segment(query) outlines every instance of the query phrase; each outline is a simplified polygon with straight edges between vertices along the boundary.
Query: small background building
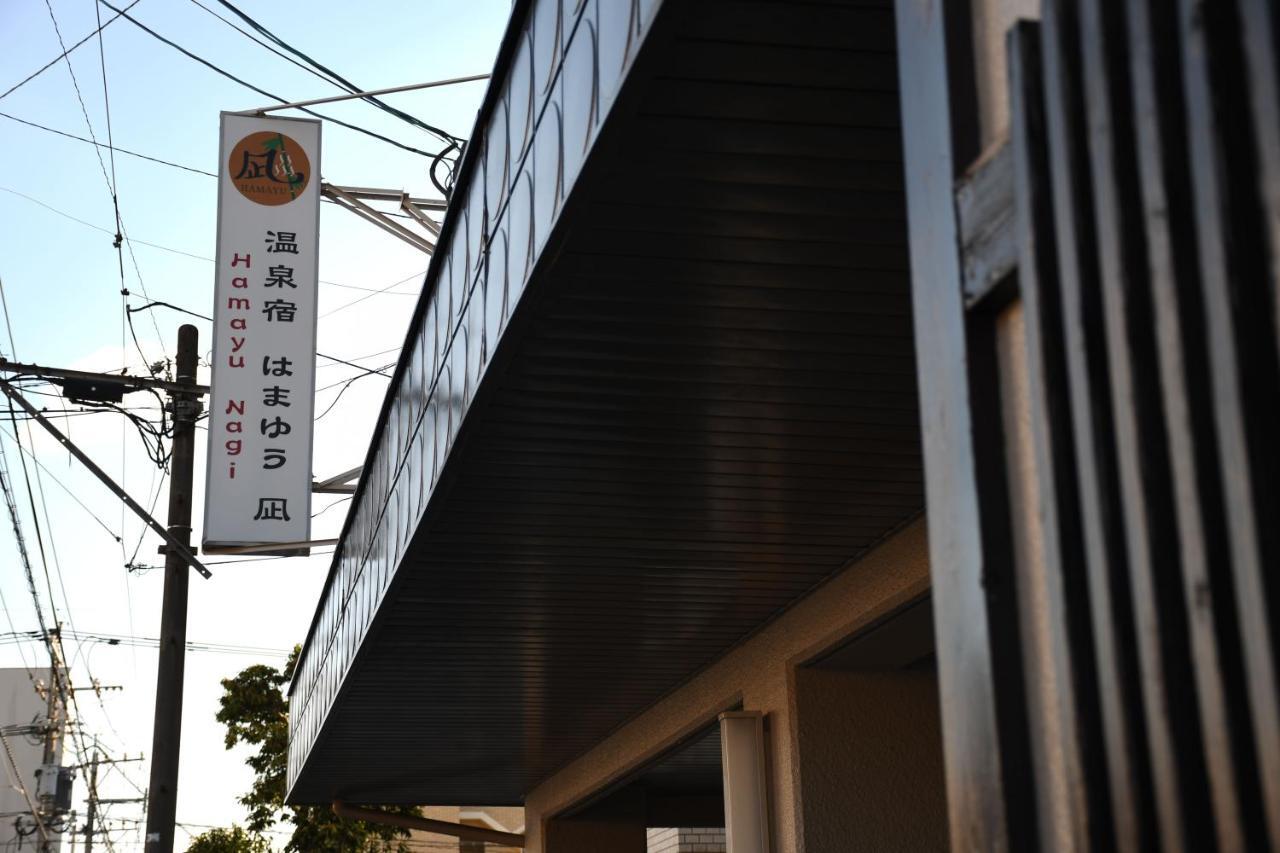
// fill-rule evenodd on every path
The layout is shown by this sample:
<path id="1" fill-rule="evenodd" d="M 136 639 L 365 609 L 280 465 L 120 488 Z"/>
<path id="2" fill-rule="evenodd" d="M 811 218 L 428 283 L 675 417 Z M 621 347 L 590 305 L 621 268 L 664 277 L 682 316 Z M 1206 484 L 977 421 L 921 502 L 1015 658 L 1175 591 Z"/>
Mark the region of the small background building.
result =
<path id="1" fill-rule="evenodd" d="M 20 787 L 25 787 L 33 802 L 38 802 L 38 772 L 42 765 L 47 715 L 46 699 L 37 691 L 37 685 L 44 690 L 50 683 L 50 669 L 0 668 L 0 728 L 3 732 L 8 755 L 0 753 L 4 784 L 0 786 L 0 851 L 7 853 L 20 850 L 35 851 L 39 849 L 39 836 L 36 832 L 30 809 Z M 64 849 L 61 834 L 53 831 L 50 835 L 50 850 L 57 851 Z M 14 776 L 12 764 L 16 764 L 21 779 Z"/>

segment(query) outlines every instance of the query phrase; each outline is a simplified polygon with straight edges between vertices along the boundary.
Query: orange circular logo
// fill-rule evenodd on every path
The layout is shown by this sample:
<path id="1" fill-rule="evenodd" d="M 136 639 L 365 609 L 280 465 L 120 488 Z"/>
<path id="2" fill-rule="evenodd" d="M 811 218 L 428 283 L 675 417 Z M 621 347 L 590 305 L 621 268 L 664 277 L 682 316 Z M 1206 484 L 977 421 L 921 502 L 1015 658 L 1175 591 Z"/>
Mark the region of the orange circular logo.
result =
<path id="1" fill-rule="evenodd" d="M 304 149 L 289 136 L 273 131 L 251 133 L 233 147 L 227 166 L 234 186 L 245 197 L 258 204 L 273 206 L 289 203 L 302 195 L 311 179 L 311 167 Z"/>

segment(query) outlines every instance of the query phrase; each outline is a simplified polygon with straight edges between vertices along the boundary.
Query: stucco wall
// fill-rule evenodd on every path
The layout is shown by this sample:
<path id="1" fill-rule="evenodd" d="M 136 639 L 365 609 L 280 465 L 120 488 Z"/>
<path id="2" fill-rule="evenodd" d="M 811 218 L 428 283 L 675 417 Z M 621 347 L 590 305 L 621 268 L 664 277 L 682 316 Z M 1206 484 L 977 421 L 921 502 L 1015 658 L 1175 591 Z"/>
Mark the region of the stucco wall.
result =
<path id="1" fill-rule="evenodd" d="M 796 673 L 796 700 L 803 809 L 804 853 L 942 853 L 949 848 L 937 682 L 932 671 L 846 672 L 803 668 Z"/>
<path id="2" fill-rule="evenodd" d="M 715 721 L 719 713 L 740 703 L 744 709 L 763 711 L 767 716 L 774 853 L 801 853 L 801 792 L 797 763 L 793 680 L 797 665 L 828 649 L 863 626 L 925 593 L 929 587 L 925 522 L 917 521 L 893 536 L 679 688 L 529 793 L 526 800 L 527 852 L 543 853 L 544 821 L 633 774 L 674 745 Z"/>

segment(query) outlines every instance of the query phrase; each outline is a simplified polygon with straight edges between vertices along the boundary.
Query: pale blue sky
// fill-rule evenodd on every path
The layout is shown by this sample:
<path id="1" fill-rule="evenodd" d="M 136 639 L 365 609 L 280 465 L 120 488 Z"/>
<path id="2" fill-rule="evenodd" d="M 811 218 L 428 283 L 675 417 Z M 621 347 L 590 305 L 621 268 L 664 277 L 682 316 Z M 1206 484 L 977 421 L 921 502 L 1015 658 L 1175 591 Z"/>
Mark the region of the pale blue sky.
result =
<path id="1" fill-rule="evenodd" d="M 13 322 L 14 347 L 20 360 L 100 370 L 141 367 L 131 341 L 124 346 L 119 271 L 111 236 L 67 217 L 112 230 L 111 196 L 92 146 L 0 118 L 0 272 Z M 240 7 L 287 41 L 363 87 L 377 88 L 489 71 L 510 9 L 509 0 L 454 2 L 243 2 Z M 263 106 L 268 100 L 204 68 L 121 19 L 106 28 L 103 42 L 115 145 L 199 169 L 216 172 L 218 112 Z M 140 525 L 60 451 L 38 436 L 36 450 L 41 462 L 114 532 L 124 534 L 127 552 L 47 474 L 44 480 L 58 565 L 48 556 L 59 613 L 80 631 L 157 637 L 160 572 L 126 575 L 123 565 L 142 535 Z M 322 206 L 321 279 L 321 312 L 319 350 L 376 366 L 393 361 L 427 258 L 330 204 Z M 120 208 L 143 281 L 125 253 L 125 285 L 141 305 L 143 294 L 209 314 L 212 298 L 212 263 L 215 209 L 215 179 L 116 154 L 115 162 Z M 209 581 L 192 578 L 189 638 L 200 641 L 283 648 L 303 639 L 328 562 L 326 555 L 309 559 L 227 564 Z M 256 659 L 195 652 L 189 656 L 179 820 L 189 824 L 222 824 L 243 818 L 235 797 L 249 784 L 241 754 L 223 752 L 221 727 L 212 720 L 222 679 Z M 189 0 L 142 0 L 129 13 L 162 34 L 247 81 L 293 100 L 331 95 L 337 90 L 255 45 Z M 154 651 L 69 642 L 77 683 L 87 685 L 90 674 L 125 691 L 80 697 L 86 727 L 117 752 L 149 752 L 155 661 Z M 340 127 L 325 125 L 322 176 L 331 183 L 404 189 L 417 195 L 435 195 L 426 176 L 427 160 Z M 360 463 L 386 380 L 371 378 L 356 383 L 317 427 L 314 472 L 323 477 Z M 61 52 L 45 0 L 0 0 L 0 93 Z M 72 435 L 139 498 L 154 496 L 154 472 L 136 435 L 116 414 L 72 418 Z M 0 101 L 0 111 L 80 136 L 90 135 L 65 63 L 59 63 Z M 485 82 L 387 97 L 387 101 L 455 134 L 469 136 Z M 36 621 L 7 519 L 0 519 L 0 587 L 17 631 L 35 629 Z M 105 143 L 107 134 L 97 38 L 71 53 L 92 131 Z M 435 150 L 432 137 L 363 103 L 322 106 L 322 111 L 427 150 Z M 191 319 L 163 310 L 135 316 L 136 333 L 149 359 L 171 353 L 178 324 Z M 49 0 L 68 47 L 96 27 L 93 0 Z M 324 411 L 352 370 L 319 362 L 317 411 Z M 0 645 L 0 667 L 43 659 L 39 646 Z M 314 536 L 336 536 L 346 503 L 316 518 Z M 103 786 L 103 797 L 136 796 L 129 783 L 114 773 Z M 1 434 L 20 500 L 24 502 L 17 447 Z M 137 561 L 157 564 L 156 538 L 147 536 Z M 117 833 L 117 850 L 139 849 L 137 833 Z M 116 805 L 111 819 L 140 818 L 140 807 Z M 345 308 L 352 301 L 404 278 L 404 284 Z M 128 775 L 145 787 L 146 764 L 133 764 Z M 35 526 L 25 509 L 22 518 L 29 543 Z M 207 352 L 209 324 L 196 320 Z M 0 334 L 0 350 L 12 358 L 7 336 Z M 199 1 L 230 18 L 215 0 Z"/>

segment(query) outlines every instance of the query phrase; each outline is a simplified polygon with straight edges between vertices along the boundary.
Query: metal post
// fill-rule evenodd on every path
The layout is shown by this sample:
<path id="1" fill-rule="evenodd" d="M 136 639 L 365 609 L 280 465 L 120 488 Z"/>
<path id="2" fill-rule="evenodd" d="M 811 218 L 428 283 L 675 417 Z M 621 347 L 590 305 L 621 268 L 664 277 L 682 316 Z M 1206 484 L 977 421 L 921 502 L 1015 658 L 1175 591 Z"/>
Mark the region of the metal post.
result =
<path id="1" fill-rule="evenodd" d="M 720 714 L 721 754 L 726 835 L 726 850 L 730 853 L 770 853 L 771 847 L 766 771 L 767 761 L 765 749 L 764 715 L 757 711 L 734 711 Z"/>
<path id="2" fill-rule="evenodd" d="M 174 846 L 184 676 L 189 570 L 187 562 L 171 547 L 165 551 L 165 573 L 148 807 L 145 844 L 145 853 L 172 853 Z M 174 430 L 168 515 L 168 532 L 185 547 L 190 548 L 195 421 L 200 409 L 195 381 L 198 330 L 190 324 L 179 328 L 177 355 L 177 382 L 192 390 L 170 393 Z"/>

